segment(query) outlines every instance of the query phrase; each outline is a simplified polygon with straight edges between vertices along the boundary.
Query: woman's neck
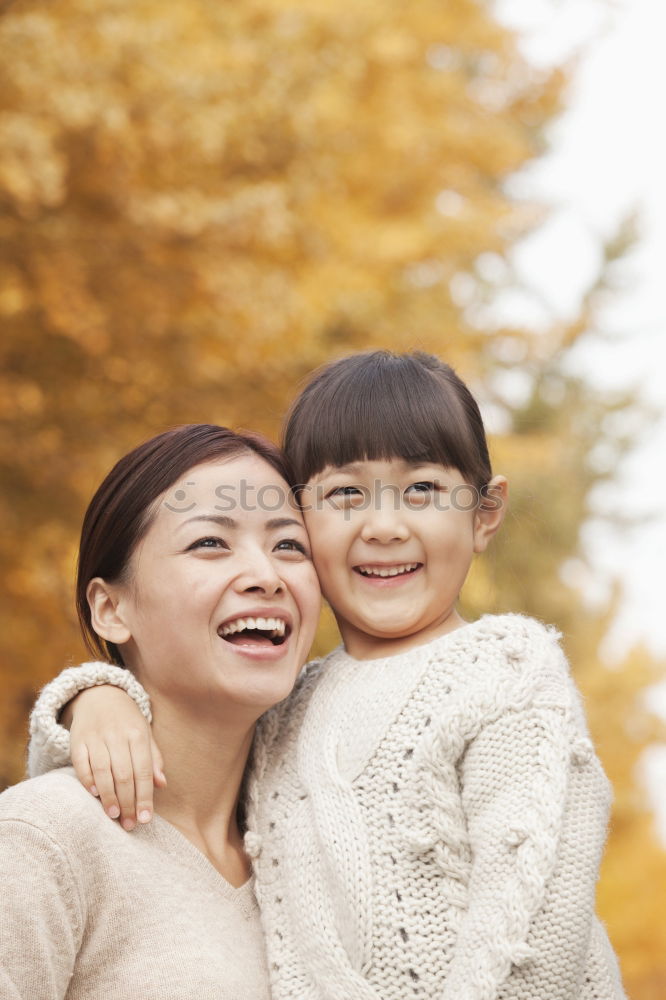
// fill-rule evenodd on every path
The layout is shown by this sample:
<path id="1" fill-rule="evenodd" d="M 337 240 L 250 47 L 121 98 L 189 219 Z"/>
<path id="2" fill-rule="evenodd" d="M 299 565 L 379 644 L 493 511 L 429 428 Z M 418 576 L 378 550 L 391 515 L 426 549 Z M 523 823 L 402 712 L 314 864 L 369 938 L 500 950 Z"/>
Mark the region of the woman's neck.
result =
<path id="1" fill-rule="evenodd" d="M 254 721 L 226 718 L 200 710 L 190 713 L 180 703 L 177 707 L 155 692 L 151 694 L 153 710 L 153 735 L 163 755 L 168 782 L 166 789 L 155 789 L 155 812 L 174 826 L 200 850 L 232 885 L 241 885 L 250 875 L 250 866 L 244 852 L 237 814 L 241 786 L 254 732 Z"/>

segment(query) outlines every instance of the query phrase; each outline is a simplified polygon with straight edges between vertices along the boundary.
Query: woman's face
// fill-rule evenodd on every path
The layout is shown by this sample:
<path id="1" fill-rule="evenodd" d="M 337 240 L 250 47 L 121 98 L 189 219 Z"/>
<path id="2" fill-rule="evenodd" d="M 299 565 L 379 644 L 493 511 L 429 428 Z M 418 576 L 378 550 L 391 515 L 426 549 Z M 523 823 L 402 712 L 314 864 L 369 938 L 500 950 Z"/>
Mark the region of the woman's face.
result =
<path id="1" fill-rule="evenodd" d="M 309 543 L 300 513 L 290 503 L 289 487 L 269 464 L 254 454 L 245 454 L 232 459 L 195 466 L 160 499 L 151 525 L 130 559 L 128 581 L 119 587 L 117 613 L 127 630 L 127 639 L 121 648 L 126 661 L 153 696 L 159 692 L 200 712 L 209 707 L 219 712 L 222 701 L 237 711 L 245 707 L 257 715 L 288 695 L 311 647 L 318 618 L 320 590 L 309 552 Z"/>

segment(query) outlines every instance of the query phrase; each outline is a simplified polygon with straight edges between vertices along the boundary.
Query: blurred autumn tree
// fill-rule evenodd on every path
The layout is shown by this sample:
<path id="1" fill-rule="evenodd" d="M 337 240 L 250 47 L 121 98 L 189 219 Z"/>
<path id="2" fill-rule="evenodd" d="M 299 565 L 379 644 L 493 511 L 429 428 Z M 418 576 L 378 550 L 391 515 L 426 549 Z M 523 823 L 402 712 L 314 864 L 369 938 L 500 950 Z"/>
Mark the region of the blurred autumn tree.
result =
<path id="1" fill-rule="evenodd" d="M 508 607 L 554 621 L 563 629 L 608 771 L 618 787 L 618 810 L 601 898 L 635 1000 L 651 1000 L 666 978 L 664 938 L 657 911 L 631 903 L 633 889 L 663 879 L 665 867 L 635 783 L 634 765 L 656 730 L 638 697 L 648 678 L 647 659 L 638 654 L 611 675 L 596 656 L 606 618 L 590 619 L 577 594 L 558 579 L 563 564 L 580 554 L 579 536 L 593 486 L 613 471 L 590 462 L 589 452 L 600 438 L 620 439 L 605 418 L 631 402 L 599 399 L 565 373 L 566 351 L 593 326 L 604 274 L 572 323 L 538 332 L 493 323 L 492 303 L 498 289 L 511 282 L 510 250 L 542 218 L 543 208 L 511 197 L 506 181 L 546 148 L 546 129 L 564 102 L 565 70 L 539 72 L 521 56 L 516 35 L 499 24 L 484 0 L 350 2 L 262 0 L 174 0 L 165 6 L 153 0 L 18 0 L 0 15 L 0 315 L 3 321 L 0 420 L 2 600 L 0 643 L 2 681 L 0 782 L 21 777 L 26 712 L 36 690 L 63 662 L 82 656 L 72 613 L 71 583 L 78 526 L 91 491 L 114 459 L 143 438 L 177 422 L 207 420 L 277 432 L 281 414 L 307 371 L 329 357 L 367 346 L 431 349 L 453 363 L 500 417 L 495 462 L 514 482 L 511 523 L 490 559 L 478 565 L 467 599 L 471 611 Z M 520 369 L 526 388 L 519 403 L 506 388 L 506 375 Z M 650 875 L 635 883 L 638 856 Z"/>

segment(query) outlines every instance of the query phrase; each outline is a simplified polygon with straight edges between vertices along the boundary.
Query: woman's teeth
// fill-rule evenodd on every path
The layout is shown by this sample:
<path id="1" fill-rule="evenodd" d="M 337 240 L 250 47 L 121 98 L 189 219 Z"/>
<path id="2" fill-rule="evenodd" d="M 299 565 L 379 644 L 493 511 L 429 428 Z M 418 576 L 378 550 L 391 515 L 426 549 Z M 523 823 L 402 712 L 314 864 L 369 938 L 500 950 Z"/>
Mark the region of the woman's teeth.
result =
<path id="1" fill-rule="evenodd" d="M 387 567 L 359 566 L 358 570 L 363 576 L 392 577 L 411 572 L 418 568 L 419 563 L 411 563 Z"/>
<path id="2" fill-rule="evenodd" d="M 242 632 L 251 631 L 266 632 L 269 639 L 280 639 L 284 637 L 286 632 L 286 621 L 276 618 L 250 617 L 236 619 L 220 627 L 218 634 L 223 638 Z"/>

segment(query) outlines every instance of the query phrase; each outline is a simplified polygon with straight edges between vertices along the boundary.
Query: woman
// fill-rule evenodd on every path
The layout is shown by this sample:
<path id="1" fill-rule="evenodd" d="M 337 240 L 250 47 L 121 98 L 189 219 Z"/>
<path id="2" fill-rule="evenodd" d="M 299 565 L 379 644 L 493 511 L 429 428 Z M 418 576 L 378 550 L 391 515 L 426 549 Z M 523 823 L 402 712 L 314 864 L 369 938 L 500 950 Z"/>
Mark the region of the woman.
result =
<path id="1" fill-rule="evenodd" d="M 289 502 L 288 470 L 278 449 L 259 437 L 209 425 L 191 425 L 161 434 L 121 459 L 98 489 L 85 516 L 80 546 L 76 601 L 85 637 L 98 656 L 128 667 L 128 688 L 135 676 L 151 696 L 154 731 L 168 764 L 170 782 L 156 791 L 154 823 L 138 827 L 131 837 L 109 821 L 69 769 L 61 769 L 11 788 L 0 796 L 0 878 L 3 888 L 0 925 L 0 996 L 12 1000 L 140 997 L 144 1000 L 267 1000 L 269 993 L 262 938 L 238 812 L 241 785 L 258 717 L 290 692 L 313 639 L 319 607 L 319 590 L 300 513 Z"/>

